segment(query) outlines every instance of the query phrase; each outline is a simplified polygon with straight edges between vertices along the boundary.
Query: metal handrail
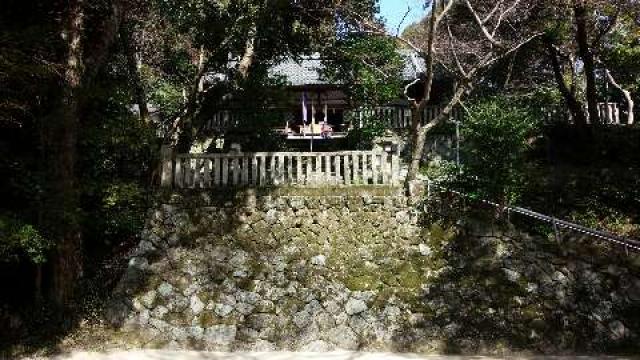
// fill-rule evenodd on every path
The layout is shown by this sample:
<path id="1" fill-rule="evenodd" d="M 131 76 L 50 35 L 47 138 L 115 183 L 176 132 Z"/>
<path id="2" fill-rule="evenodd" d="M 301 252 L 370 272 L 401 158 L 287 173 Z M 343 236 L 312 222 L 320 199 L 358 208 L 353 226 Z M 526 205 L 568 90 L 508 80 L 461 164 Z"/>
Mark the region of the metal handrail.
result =
<path id="1" fill-rule="evenodd" d="M 427 179 L 427 186 L 429 194 L 432 188 L 436 188 L 462 197 L 477 200 L 483 203 L 494 207 L 505 212 L 512 212 L 552 224 L 554 228 L 561 227 L 590 236 L 621 246 L 625 247 L 625 249 L 640 252 L 640 241 L 608 232 L 590 228 L 564 220 L 530 210 L 525 208 L 513 206 L 503 206 L 497 203 L 484 199 L 473 199 L 470 195 L 454 190 L 443 187 Z"/>

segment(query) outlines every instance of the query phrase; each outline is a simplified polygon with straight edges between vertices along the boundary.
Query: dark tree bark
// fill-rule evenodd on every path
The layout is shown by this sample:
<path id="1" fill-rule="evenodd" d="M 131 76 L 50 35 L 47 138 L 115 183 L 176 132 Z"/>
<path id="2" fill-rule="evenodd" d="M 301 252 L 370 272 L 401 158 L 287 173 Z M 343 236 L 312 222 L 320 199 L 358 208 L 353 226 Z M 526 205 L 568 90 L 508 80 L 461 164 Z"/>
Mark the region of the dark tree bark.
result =
<path id="1" fill-rule="evenodd" d="M 86 0 L 69 0 L 64 18 L 62 34 L 67 49 L 63 59 L 64 73 L 61 79 L 60 101 L 55 112 L 43 126 L 42 143 L 46 161 L 44 167 L 47 174 L 48 187 L 43 202 L 41 219 L 48 235 L 56 244 L 51 260 L 51 269 L 48 296 L 52 303 L 63 309 L 67 309 L 71 303 L 76 289 L 77 281 L 83 274 L 83 246 L 79 215 L 79 195 L 76 169 L 78 133 L 81 125 L 80 118 L 82 89 L 98 72 L 108 58 L 119 26 L 119 2 L 115 0 L 109 3 L 111 11 L 103 16 L 91 20 L 91 32 L 94 36 L 89 42 L 84 31 L 86 22 L 88 4 Z"/>
<path id="2" fill-rule="evenodd" d="M 555 78 L 559 91 L 563 96 L 576 125 L 581 127 L 585 126 L 587 122 L 586 119 L 582 104 L 575 96 L 571 89 L 567 85 L 564 79 L 560 62 L 559 55 L 557 50 L 549 39 L 545 39 L 545 44 L 549 53 Z"/>
<path id="3" fill-rule="evenodd" d="M 197 67 L 197 71 L 186 99 L 186 103 L 183 110 L 180 114 L 174 121 L 174 127 L 173 132 L 176 138 L 176 145 L 179 151 L 188 152 L 197 134 L 197 130 L 194 124 L 194 118 L 198 110 L 200 102 L 201 84 L 202 79 L 206 72 L 207 55 L 204 46 L 201 46 L 199 53 L 199 58 Z"/>
<path id="4" fill-rule="evenodd" d="M 43 215 L 46 227 L 56 246 L 51 264 L 52 270 L 51 279 L 50 298 L 58 307 L 66 307 L 73 297 L 76 280 L 82 275 L 82 240 L 77 216 L 78 200 L 75 171 L 77 135 L 79 124 L 79 92 L 84 72 L 83 53 L 83 31 L 85 19 L 85 0 L 71 0 L 69 4 L 66 21 L 63 32 L 67 47 L 61 97 L 57 114 L 47 122 L 44 137 L 47 159 L 46 168 L 48 172 L 50 187 L 47 192 Z"/>
<path id="5" fill-rule="evenodd" d="M 593 53 L 588 38 L 588 9 L 584 0 L 574 0 L 574 13 L 576 25 L 576 39 L 580 56 L 584 64 L 584 69 L 586 81 L 586 90 L 587 108 L 591 124 L 599 124 L 600 120 L 598 108 L 598 101 L 595 68 L 595 62 Z"/>

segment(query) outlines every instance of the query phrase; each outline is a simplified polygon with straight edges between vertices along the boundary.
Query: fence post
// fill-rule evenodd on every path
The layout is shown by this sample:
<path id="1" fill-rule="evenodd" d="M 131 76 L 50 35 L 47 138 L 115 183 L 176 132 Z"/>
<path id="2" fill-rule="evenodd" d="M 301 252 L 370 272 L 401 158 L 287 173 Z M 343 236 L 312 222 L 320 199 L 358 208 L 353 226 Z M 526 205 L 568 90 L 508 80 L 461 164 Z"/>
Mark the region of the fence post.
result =
<path id="1" fill-rule="evenodd" d="M 395 186 L 399 184 L 400 180 L 400 167 L 399 154 L 396 152 L 391 155 L 391 159 L 392 163 L 391 168 L 391 184 Z"/>
<path id="2" fill-rule="evenodd" d="M 161 167 L 161 187 L 171 187 L 173 184 L 173 156 L 174 150 L 172 146 L 168 145 L 162 145 L 161 150 L 161 160 L 162 164 Z"/>

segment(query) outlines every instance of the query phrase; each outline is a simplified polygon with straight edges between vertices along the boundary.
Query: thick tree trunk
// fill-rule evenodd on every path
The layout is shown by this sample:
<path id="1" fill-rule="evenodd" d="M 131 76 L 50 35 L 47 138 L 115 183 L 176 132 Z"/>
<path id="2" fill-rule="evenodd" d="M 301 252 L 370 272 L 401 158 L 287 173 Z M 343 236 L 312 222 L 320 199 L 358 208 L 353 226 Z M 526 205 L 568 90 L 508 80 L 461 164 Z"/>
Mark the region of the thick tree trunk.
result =
<path id="1" fill-rule="evenodd" d="M 634 101 L 630 91 L 625 89 L 617 82 L 608 69 L 607 68 L 606 73 L 608 81 L 617 89 L 622 92 L 627 102 L 627 109 L 628 113 L 627 120 L 627 124 L 631 125 L 634 124 Z"/>
<path id="2" fill-rule="evenodd" d="M 120 32 L 121 38 L 126 55 L 128 72 L 130 76 L 131 83 L 134 93 L 134 101 L 139 105 L 139 114 L 140 118 L 145 124 L 149 124 L 150 120 L 146 94 L 140 73 L 139 61 L 137 57 L 138 52 L 133 39 L 133 30 L 131 24 L 127 22 L 121 26 Z"/>
<path id="3" fill-rule="evenodd" d="M 595 124 L 600 124 L 600 119 L 598 106 L 598 102 L 594 56 L 589 45 L 588 34 L 588 10 L 584 0 L 575 0 L 574 5 L 574 13 L 576 25 L 576 40 L 578 44 L 579 53 L 584 65 L 584 70 L 586 81 L 586 89 L 587 107 L 590 123 Z"/>
<path id="4" fill-rule="evenodd" d="M 66 67 L 63 80 L 61 99 L 58 116 L 51 119 L 47 125 L 46 139 L 48 164 L 45 164 L 49 174 L 50 187 L 46 195 L 45 212 L 44 217 L 49 232 L 56 244 L 52 262 L 51 300 L 57 305 L 64 308 L 68 305 L 73 296 L 77 279 L 82 275 L 82 242 L 77 213 L 78 201 L 75 171 L 77 137 L 79 122 L 79 103 L 78 94 L 81 86 L 84 71 L 82 51 L 83 45 L 82 35 L 84 23 L 84 0 L 71 0 L 69 4 L 68 18 L 63 35 L 67 44 Z"/>
<path id="5" fill-rule="evenodd" d="M 98 18 L 92 18 L 92 31 L 87 34 L 96 34 L 97 36 L 89 38 L 85 41 L 86 48 L 85 55 L 85 64 L 84 79 L 88 82 L 95 77 L 109 58 L 114 42 L 119 31 L 122 18 L 122 0 L 109 0 L 109 12 Z"/>
<path id="6" fill-rule="evenodd" d="M 551 42 L 547 40 L 546 44 L 550 57 L 555 78 L 559 91 L 563 96 L 576 125 L 583 127 L 587 123 L 582 104 L 574 95 L 567 85 L 564 79 L 557 51 Z"/>

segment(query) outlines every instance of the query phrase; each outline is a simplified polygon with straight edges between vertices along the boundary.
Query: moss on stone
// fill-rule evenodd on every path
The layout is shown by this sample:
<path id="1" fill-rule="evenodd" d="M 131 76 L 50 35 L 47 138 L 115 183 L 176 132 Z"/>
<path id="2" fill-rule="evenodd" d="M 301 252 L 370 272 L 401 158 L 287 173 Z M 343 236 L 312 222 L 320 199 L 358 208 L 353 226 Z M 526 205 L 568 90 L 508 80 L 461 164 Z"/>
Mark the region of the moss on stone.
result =
<path id="1" fill-rule="evenodd" d="M 210 327 L 219 323 L 219 319 L 211 312 L 207 311 L 205 311 L 198 316 L 198 323 L 200 327 L 205 328 L 205 329 Z"/>
<path id="2" fill-rule="evenodd" d="M 185 326 L 190 325 L 191 321 L 187 315 L 187 312 L 169 312 L 164 316 L 163 320 L 172 325 L 177 326 Z"/>
<path id="3" fill-rule="evenodd" d="M 401 287 L 408 289 L 419 289 L 423 282 L 423 276 L 417 271 L 409 263 L 405 263 L 399 270 L 398 276 L 398 282 Z"/>
<path id="4" fill-rule="evenodd" d="M 344 285 L 352 291 L 364 291 L 376 289 L 378 285 L 378 278 L 372 274 L 358 274 L 360 275 L 349 276 L 344 279 Z"/>

